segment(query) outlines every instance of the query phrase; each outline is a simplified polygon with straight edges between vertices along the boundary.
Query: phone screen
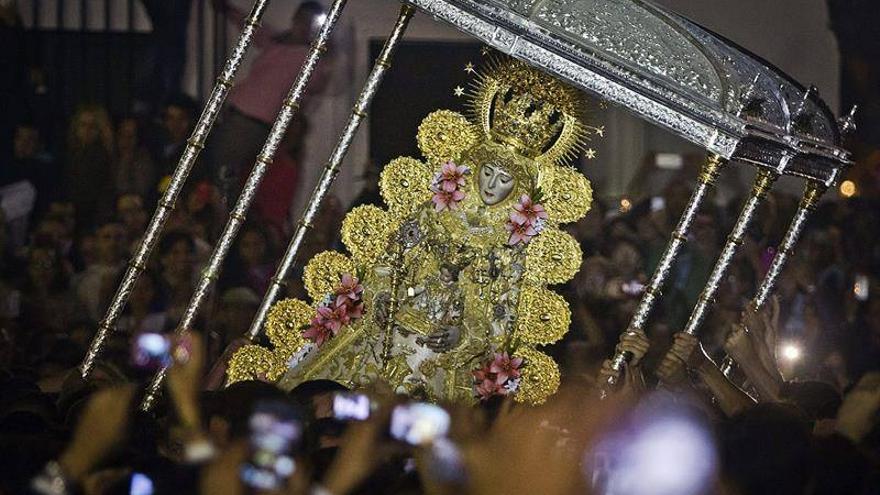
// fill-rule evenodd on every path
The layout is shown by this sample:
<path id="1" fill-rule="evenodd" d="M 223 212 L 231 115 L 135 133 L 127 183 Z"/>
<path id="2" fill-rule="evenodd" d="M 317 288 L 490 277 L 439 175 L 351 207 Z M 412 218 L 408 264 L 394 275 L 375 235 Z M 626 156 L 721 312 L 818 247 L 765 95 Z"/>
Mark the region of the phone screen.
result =
<path id="1" fill-rule="evenodd" d="M 136 472 L 131 474 L 131 480 L 129 492 L 130 495 L 153 495 L 155 491 L 153 482 L 146 474 Z"/>
<path id="2" fill-rule="evenodd" d="M 865 302 L 869 299 L 870 291 L 870 282 L 868 276 L 863 274 L 860 274 L 855 277 L 855 281 L 853 287 L 853 292 L 856 299 L 861 302 Z"/>
<path id="3" fill-rule="evenodd" d="M 241 478 L 246 485 L 259 490 L 276 490 L 283 487 L 287 479 L 295 472 L 295 462 L 293 457 L 302 437 L 302 426 L 299 416 L 293 406 L 283 402 L 264 402 L 258 404 L 249 421 L 250 433 L 250 458 L 241 470 Z"/>
<path id="4" fill-rule="evenodd" d="M 645 286 L 640 281 L 636 280 L 631 280 L 633 281 L 623 283 L 621 287 L 621 291 L 625 294 L 631 296 L 636 296 L 641 294 L 644 290 Z"/>
<path id="5" fill-rule="evenodd" d="M 132 364 L 137 368 L 149 370 L 156 370 L 168 366 L 172 363 L 171 352 L 171 341 L 166 335 L 150 332 L 138 334 L 134 339 L 132 349 Z"/>
<path id="6" fill-rule="evenodd" d="M 395 439 L 414 446 L 427 445 L 439 438 L 445 437 L 448 432 L 450 424 L 449 414 L 442 408 L 434 404 L 422 403 L 411 403 L 397 406 L 392 410 L 390 429 L 390 435 Z"/>
<path id="7" fill-rule="evenodd" d="M 333 403 L 333 414 L 335 419 L 342 421 L 363 421 L 369 419 L 372 409 L 372 402 L 367 395 L 354 393 L 341 393 L 334 394 Z"/>

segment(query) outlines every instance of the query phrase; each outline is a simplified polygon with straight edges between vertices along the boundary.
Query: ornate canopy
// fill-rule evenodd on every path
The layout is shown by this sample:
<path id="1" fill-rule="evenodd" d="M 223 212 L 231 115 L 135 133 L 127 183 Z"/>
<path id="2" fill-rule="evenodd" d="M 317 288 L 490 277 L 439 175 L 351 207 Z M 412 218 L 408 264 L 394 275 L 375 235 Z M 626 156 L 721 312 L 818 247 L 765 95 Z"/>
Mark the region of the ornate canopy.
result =
<path id="1" fill-rule="evenodd" d="M 685 18 L 645 0 L 405 0 L 412 5 L 476 37 L 495 48 L 561 78 L 586 91 L 624 108 L 712 152 L 731 160 L 746 162 L 831 185 L 839 178 L 841 169 L 851 164 L 848 152 L 841 147 L 841 133 L 833 113 L 812 88 L 807 89 L 767 62 L 718 35 Z"/>

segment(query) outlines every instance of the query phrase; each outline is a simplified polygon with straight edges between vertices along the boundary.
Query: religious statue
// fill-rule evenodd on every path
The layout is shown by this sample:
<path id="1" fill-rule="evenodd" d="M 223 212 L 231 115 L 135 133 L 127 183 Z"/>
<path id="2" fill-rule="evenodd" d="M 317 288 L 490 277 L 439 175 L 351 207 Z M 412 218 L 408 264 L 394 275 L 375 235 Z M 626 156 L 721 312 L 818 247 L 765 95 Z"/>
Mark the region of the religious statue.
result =
<path id="1" fill-rule="evenodd" d="M 263 377 L 289 388 L 308 379 L 329 378 L 355 387 L 381 378 L 399 391 L 428 400 L 474 401 L 497 395 L 513 395 L 518 402 L 541 403 L 556 391 L 561 376 L 554 360 L 536 348 L 558 341 L 567 331 L 572 317 L 565 299 L 547 287 L 569 281 L 580 267 L 582 254 L 577 241 L 559 227 L 582 218 L 590 208 L 593 193 L 588 179 L 565 163 L 576 158 L 592 128 L 585 125 L 583 96 L 560 82 L 515 60 L 492 60 L 475 81 L 471 99 L 472 118 L 444 109 L 428 115 L 419 127 L 417 141 L 425 160 L 398 158 L 386 165 L 379 183 L 387 209 L 367 205 L 353 209 L 344 220 L 341 238 L 350 255 L 329 251 L 314 256 L 305 267 L 303 281 L 312 302 L 286 299 L 275 304 L 265 327 L 274 349 L 246 345 L 230 359 L 229 380 Z"/>

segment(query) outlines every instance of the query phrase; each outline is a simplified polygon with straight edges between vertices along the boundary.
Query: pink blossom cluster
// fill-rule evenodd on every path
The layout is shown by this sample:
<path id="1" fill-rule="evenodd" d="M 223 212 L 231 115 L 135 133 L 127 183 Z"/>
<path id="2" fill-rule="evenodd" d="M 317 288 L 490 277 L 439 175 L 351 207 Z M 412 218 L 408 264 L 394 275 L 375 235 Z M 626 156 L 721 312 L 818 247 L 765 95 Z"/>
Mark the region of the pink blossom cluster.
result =
<path id="1" fill-rule="evenodd" d="M 318 307 L 316 316 L 312 320 L 309 327 L 303 332 L 303 336 L 311 340 L 319 346 L 323 345 L 326 341 L 338 334 L 342 327 L 362 317 L 364 308 L 362 298 L 363 288 L 358 279 L 350 274 L 346 273 L 341 276 L 340 285 L 336 287 L 329 299 Z"/>
<path id="2" fill-rule="evenodd" d="M 473 371 L 475 382 L 475 395 L 482 400 L 486 400 L 496 395 L 505 396 L 516 391 L 520 381 L 523 358 L 517 357 L 510 357 L 506 351 L 501 353 L 495 353 L 492 359 L 488 361 L 480 368 Z"/>
<path id="3" fill-rule="evenodd" d="M 534 236 L 538 235 L 543 229 L 548 216 L 542 205 L 533 202 L 529 195 L 523 193 L 518 203 L 514 205 L 505 228 L 510 234 L 508 241 L 509 245 L 514 246 L 520 243 L 528 244 Z"/>
<path id="4" fill-rule="evenodd" d="M 469 167 L 456 165 L 453 161 L 447 161 L 433 179 L 430 189 L 434 194 L 432 200 L 435 206 L 435 211 L 453 210 L 457 209 L 460 202 L 465 198 L 465 194 L 461 189 L 466 183 L 465 177 L 470 171 Z"/>

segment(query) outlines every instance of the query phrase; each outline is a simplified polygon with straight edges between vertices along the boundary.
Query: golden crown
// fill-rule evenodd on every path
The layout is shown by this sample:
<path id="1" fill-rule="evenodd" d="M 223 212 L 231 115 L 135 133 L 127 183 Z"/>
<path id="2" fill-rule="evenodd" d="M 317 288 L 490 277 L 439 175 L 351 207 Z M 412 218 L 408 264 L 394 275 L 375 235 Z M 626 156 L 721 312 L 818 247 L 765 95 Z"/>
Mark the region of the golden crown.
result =
<path id="1" fill-rule="evenodd" d="M 494 58 L 476 79 L 471 105 L 475 120 L 479 122 L 486 139 L 511 147 L 524 156 L 552 163 L 562 163 L 574 158 L 581 152 L 589 129 L 584 123 L 584 99 L 579 92 L 556 79 L 516 60 Z"/>

